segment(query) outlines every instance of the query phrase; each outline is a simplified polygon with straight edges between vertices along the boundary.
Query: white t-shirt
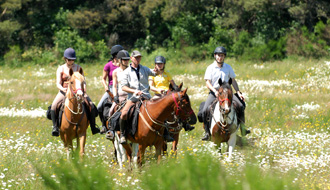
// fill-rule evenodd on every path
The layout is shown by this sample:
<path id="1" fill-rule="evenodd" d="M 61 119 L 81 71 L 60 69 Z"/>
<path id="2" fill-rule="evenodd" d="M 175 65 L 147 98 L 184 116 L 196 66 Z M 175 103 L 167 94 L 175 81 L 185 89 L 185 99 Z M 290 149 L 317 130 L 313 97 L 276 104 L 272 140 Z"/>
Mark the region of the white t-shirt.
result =
<path id="1" fill-rule="evenodd" d="M 225 63 L 222 64 L 224 65 L 220 68 L 215 60 L 212 64 L 207 67 L 204 77 L 205 80 L 210 80 L 210 81 L 212 85 L 215 89 L 219 89 L 220 86 L 218 82 L 218 81 L 220 77 L 223 82 L 228 82 L 230 78 L 235 78 L 236 76 L 231 66 Z"/>

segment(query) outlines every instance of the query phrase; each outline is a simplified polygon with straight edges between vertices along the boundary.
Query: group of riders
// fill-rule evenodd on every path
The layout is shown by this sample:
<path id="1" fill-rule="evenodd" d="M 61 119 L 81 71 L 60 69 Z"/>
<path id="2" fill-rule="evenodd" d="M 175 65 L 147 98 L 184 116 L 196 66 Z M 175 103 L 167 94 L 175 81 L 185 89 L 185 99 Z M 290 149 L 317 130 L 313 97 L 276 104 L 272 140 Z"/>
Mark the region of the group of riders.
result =
<path id="1" fill-rule="evenodd" d="M 135 50 L 130 54 L 120 45 L 116 45 L 111 48 L 111 53 L 112 57 L 104 67 L 103 72 L 102 81 L 105 91 L 97 106 L 98 113 L 91 111 L 87 113 L 91 129 L 93 135 L 99 133 L 103 134 L 108 133 L 114 135 L 114 131 L 107 131 L 106 123 L 107 119 L 103 117 L 104 101 L 114 102 L 110 110 L 114 109 L 115 105 L 122 105 L 121 113 L 119 121 L 120 131 L 120 144 L 126 144 L 126 134 L 128 114 L 129 108 L 141 99 L 142 95 L 144 99 L 157 99 L 163 96 L 169 89 L 170 83 L 174 90 L 180 90 L 173 80 L 171 75 L 165 69 L 166 59 L 162 56 L 155 57 L 155 65 L 154 70 L 140 64 L 142 56 L 140 52 Z M 206 86 L 210 91 L 202 109 L 202 114 L 203 118 L 207 117 L 211 104 L 216 100 L 219 95 L 218 90 L 220 87 L 218 80 L 220 79 L 226 83 L 232 78 L 232 85 L 236 92 L 233 98 L 233 104 L 237 114 L 238 122 L 241 126 L 242 134 L 247 134 L 251 131 L 244 129 L 245 120 L 244 111 L 245 107 L 244 98 L 235 79 L 236 76 L 231 66 L 223 62 L 227 54 L 225 47 L 220 46 L 215 49 L 213 53 L 214 57 L 213 63 L 207 67 L 204 78 L 206 82 Z M 53 125 L 52 136 L 59 136 L 58 115 L 56 111 L 59 102 L 63 102 L 67 90 L 70 77 L 69 72 L 71 68 L 73 72 L 79 71 L 81 67 L 75 63 L 76 57 L 75 49 L 67 48 L 64 52 L 64 58 L 65 64 L 59 66 L 56 73 L 56 85 L 59 90 L 51 106 L 50 112 Z M 204 125 L 205 135 L 202 139 L 204 142 L 210 140 L 210 128 L 209 120 L 205 119 L 203 121 Z M 95 110 L 93 102 L 87 94 L 85 85 L 83 89 L 86 102 L 91 106 L 91 110 Z M 165 128 L 163 136 L 165 141 L 170 142 L 174 140 L 169 134 L 168 129 Z M 95 126 L 95 116 L 98 114 L 102 123 L 101 130 Z M 181 124 L 186 131 L 190 131 L 195 128 L 184 122 Z M 155 93 L 154 97 L 150 96 L 149 89 Z M 112 94 L 113 98 L 109 95 Z"/>

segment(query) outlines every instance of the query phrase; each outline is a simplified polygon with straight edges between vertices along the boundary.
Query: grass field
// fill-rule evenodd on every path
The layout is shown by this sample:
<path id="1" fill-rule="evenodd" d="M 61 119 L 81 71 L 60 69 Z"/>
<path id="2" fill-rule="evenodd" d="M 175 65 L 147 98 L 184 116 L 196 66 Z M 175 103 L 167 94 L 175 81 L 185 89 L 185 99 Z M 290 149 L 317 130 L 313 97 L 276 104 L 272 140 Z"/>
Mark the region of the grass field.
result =
<path id="1" fill-rule="evenodd" d="M 203 131 L 201 123 L 196 124 L 196 129 L 188 133 L 183 130 L 180 135 L 179 149 L 177 157 L 172 156 L 164 157 L 161 164 L 157 165 L 153 156 L 154 151 L 148 149 L 146 155 L 146 163 L 141 169 L 130 171 L 126 162 L 124 170 L 119 170 L 114 158 L 112 144 L 102 135 L 94 135 L 88 130 L 85 159 L 80 161 L 74 157 L 68 162 L 61 140 L 51 136 L 51 121 L 46 119 L 45 112 L 57 93 L 55 82 L 55 74 L 57 66 L 44 66 L 28 65 L 21 68 L 0 67 L 0 189 L 7 189 L 199 189 L 330 189 L 330 129 L 329 125 L 330 115 L 330 60 L 312 60 L 301 58 L 292 58 L 281 61 L 260 63 L 244 63 L 229 59 L 225 61 L 232 66 L 235 71 L 240 89 L 245 94 L 247 101 L 246 115 L 247 125 L 253 132 L 246 137 L 244 146 L 236 147 L 232 161 L 226 161 L 227 154 L 219 155 L 211 143 L 200 141 Z M 178 64 L 170 61 L 166 64 L 166 68 L 173 76 L 178 85 L 181 81 L 187 88 L 196 115 L 200 103 L 206 99 L 208 91 L 203 80 L 205 69 L 213 60 Z M 103 64 L 83 65 L 87 83 L 87 92 L 96 105 L 104 92 L 101 83 Z M 152 67 L 152 63 L 143 65 Z M 101 123 L 97 117 L 97 125 Z"/>

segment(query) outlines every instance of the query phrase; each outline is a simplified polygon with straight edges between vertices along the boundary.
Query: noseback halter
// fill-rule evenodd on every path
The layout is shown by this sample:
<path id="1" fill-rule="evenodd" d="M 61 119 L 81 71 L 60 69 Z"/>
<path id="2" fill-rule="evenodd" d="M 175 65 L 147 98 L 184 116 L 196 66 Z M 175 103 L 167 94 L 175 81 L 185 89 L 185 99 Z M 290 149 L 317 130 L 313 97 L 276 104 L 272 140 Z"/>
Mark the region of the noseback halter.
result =
<path id="1" fill-rule="evenodd" d="M 187 112 L 180 107 L 176 99 L 174 93 L 172 93 L 172 96 L 177 109 L 176 108 L 175 115 L 178 116 L 179 114 L 179 112 L 184 112 L 186 116 L 187 115 L 191 115 L 193 112 L 193 111 L 190 107 L 190 111 Z M 179 100 L 178 101 L 180 101 L 184 99 L 183 96 L 182 98 L 179 92 L 176 94 L 178 94 L 178 98 Z"/>

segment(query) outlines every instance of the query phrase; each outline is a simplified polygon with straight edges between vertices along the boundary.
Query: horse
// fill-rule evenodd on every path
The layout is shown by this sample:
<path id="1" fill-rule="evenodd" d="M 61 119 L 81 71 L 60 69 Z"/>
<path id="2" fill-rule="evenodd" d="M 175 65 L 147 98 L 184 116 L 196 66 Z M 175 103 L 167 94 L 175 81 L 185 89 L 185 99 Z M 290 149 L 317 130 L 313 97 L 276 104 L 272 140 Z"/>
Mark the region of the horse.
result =
<path id="1" fill-rule="evenodd" d="M 232 103 L 233 97 L 233 92 L 231 86 L 232 82 L 231 78 L 228 83 L 224 83 L 220 78 L 218 82 L 220 86 L 219 91 L 218 89 L 219 94 L 213 114 L 211 109 L 211 118 L 211 126 L 210 130 L 211 134 L 211 140 L 217 147 L 221 154 L 221 143 L 226 142 L 228 146 L 227 151 L 229 154 L 228 159 L 231 159 L 234 148 L 236 144 L 238 125 L 237 119 L 236 112 Z"/>
<path id="2" fill-rule="evenodd" d="M 66 97 L 64 105 L 64 109 L 61 122 L 60 131 L 60 136 L 64 144 L 67 154 L 67 158 L 69 158 L 69 148 L 73 151 L 72 140 L 77 137 L 77 150 L 80 149 L 79 153 L 81 158 L 83 156 L 85 148 L 86 137 L 86 133 L 89 123 L 83 103 L 84 99 L 83 94 L 84 96 L 84 85 L 85 81 L 82 68 L 80 68 L 78 72 L 74 72 L 70 68 L 69 74 L 70 76 L 68 88 L 66 93 Z"/>
<path id="3" fill-rule="evenodd" d="M 145 150 L 148 146 L 155 146 L 156 152 L 157 163 L 160 163 L 161 157 L 161 151 L 164 140 L 163 135 L 164 129 L 166 126 L 165 124 L 168 118 L 173 118 L 174 115 L 178 118 L 185 120 L 197 121 L 196 116 L 191 107 L 189 98 L 187 94 L 187 87 L 184 91 L 170 93 L 159 99 L 155 101 L 148 100 L 144 100 L 140 109 L 139 114 L 139 118 L 137 130 L 134 136 L 127 135 L 128 140 L 132 142 L 134 145 L 126 144 L 123 145 L 126 150 L 129 162 L 130 164 L 132 160 L 136 162 L 141 166 L 144 158 Z"/>

